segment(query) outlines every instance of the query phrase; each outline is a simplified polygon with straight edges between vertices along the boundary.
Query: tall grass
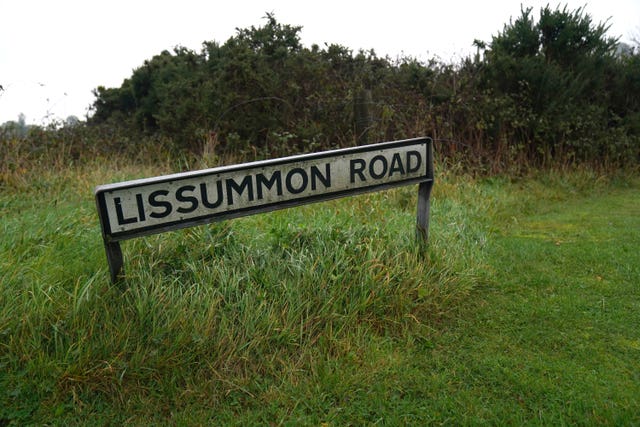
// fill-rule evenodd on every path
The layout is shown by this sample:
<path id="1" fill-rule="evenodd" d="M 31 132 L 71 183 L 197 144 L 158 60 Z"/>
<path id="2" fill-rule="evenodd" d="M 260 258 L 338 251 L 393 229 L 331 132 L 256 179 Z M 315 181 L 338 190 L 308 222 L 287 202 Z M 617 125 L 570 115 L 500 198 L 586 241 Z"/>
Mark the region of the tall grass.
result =
<path id="1" fill-rule="evenodd" d="M 594 251 L 588 238 L 565 254 L 571 262 L 549 253 L 546 241 L 555 249 L 569 238 L 579 241 L 567 226 L 542 227 L 546 215 L 559 225 L 564 216 L 580 212 L 580 200 L 594 200 L 589 207 L 599 228 L 608 222 L 595 201 L 613 190 L 630 192 L 639 187 L 635 173 L 606 173 L 592 169 L 545 171 L 522 177 L 470 177 L 452 164 L 438 164 L 432 199 L 430 243 L 425 246 L 415 240 L 416 187 L 407 187 L 212 224 L 123 242 L 126 278 L 122 288 L 110 283 L 92 190 L 98 184 L 173 172 L 188 167 L 157 154 L 152 160 L 102 157 L 47 163 L 41 158 L 16 169 L 4 164 L 0 205 L 0 424 L 58 423 L 81 424 L 215 423 L 369 424 L 382 420 L 396 424 L 439 422 L 448 420 L 525 422 L 538 407 L 550 411 L 539 420 L 594 420 L 579 408 L 590 408 L 614 421 L 617 407 L 626 421 L 635 407 L 628 382 L 587 372 L 581 366 L 592 366 L 583 351 L 577 363 L 572 350 L 562 350 L 560 336 L 545 337 L 535 326 L 536 313 L 550 313 L 547 299 L 539 301 L 538 280 L 568 283 L 563 292 L 563 315 L 553 312 L 556 323 L 546 322 L 545 328 L 579 343 L 583 336 L 570 334 L 562 322 L 592 327 L 581 312 L 573 315 L 571 301 L 588 304 L 600 290 L 600 271 L 613 272 L 633 297 L 633 235 L 623 245 L 607 246 L 607 255 L 619 263 L 610 268 L 601 261 L 595 274 L 586 273 L 587 282 L 573 281 L 573 271 L 544 272 L 563 264 L 582 269 L 582 259 Z M 586 390 L 596 390 L 601 398 L 608 388 L 593 381 L 611 381 L 610 392 L 620 402 L 608 406 L 590 402 Z M 632 352 L 638 342 L 629 328 L 606 324 L 618 331 L 625 351 Z M 537 373 L 552 371 L 571 382 L 572 389 L 551 386 Z M 547 360 L 549 348 L 530 354 L 536 340 L 561 350 L 551 366 Z M 589 343 L 602 361 L 608 357 L 607 346 L 601 341 Z M 634 367 L 627 354 L 613 373 Z M 511 398 L 511 390 L 531 399 L 526 406 Z M 611 225 L 597 233 L 620 233 Z M 617 311 L 619 319 L 633 319 L 627 312 Z M 578 400 L 563 410 L 572 393 Z M 594 234 L 583 217 L 586 236 Z M 542 395 L 551 388 L 556 392 L 547 400 Z M 530 367 L 522 370 L 519 359 L 526 359 Z M 530 260 L 523 241 L 537 258 Z M 523 334 L 522 324 L 534 325 Z"/>
<path id="2" fill-rule="evenodd" d="M 482 267 L 483 228 L 471 219 L 475 210 L 454 194 L 460 184 L 453 178 L 444 178 L 433 199 L 433 239 L 427 248 L 417 243 L 414 237 L 417 188 L 404 188 L 241 219 L 124 242 L 126 281 L 121 289 L 110 284 L 92 192 L 96 184 L 168 172 L 168 166 L 127 165 L 102 159 L 64 168 L 17 170 L 11 173 L 0 196 L 1 229 L 0 254 L 0 361 L 3 373 L 0 377 L 0 419 L 18 422 L 97 411 L 102 404 L 136 408 L 149 416 L 154 412 L 140 409 L 143 401 L 163 401 L 169 407 L 204 399 L 212 404 L 227 400 L 232 393 L 245 398 L 264 392 L 260 384 L 281 381 L 299 382 L 314 374 L 318 361 L 347 358 L 374 337 L 405 337 L 425 341 L 475 285 Z"/>

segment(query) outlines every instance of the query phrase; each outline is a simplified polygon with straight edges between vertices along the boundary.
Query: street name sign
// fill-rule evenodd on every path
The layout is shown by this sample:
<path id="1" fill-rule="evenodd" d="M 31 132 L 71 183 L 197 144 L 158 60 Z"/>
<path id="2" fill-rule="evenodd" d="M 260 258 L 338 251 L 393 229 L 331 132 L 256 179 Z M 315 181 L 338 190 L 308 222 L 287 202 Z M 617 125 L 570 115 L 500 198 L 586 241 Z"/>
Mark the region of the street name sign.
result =
<path id="1" fill-rule="evenodd" d="M 119 241 L 249 215 L 357 194 L 412 184 L 419 184 L 417 227 L 418 234 L 424 240 L 428 239 L 429 200 L 433 179 L 432 142 L 430 138 L 416 138 L 247 163 L 98 186 L 94 190 L 112 282 L 116 282 L 122 273 L 123 259 Z"/>

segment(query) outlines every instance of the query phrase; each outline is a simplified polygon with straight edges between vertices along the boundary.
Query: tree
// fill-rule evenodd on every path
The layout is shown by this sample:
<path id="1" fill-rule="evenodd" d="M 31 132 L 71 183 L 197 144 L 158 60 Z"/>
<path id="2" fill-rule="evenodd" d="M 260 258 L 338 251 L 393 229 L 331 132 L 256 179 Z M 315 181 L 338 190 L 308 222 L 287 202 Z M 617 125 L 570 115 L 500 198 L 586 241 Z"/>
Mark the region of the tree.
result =
<path id="1" fill-rule="evenodd" d="M 538 20 L 534 20 L 530 8 L 522 9 L 519 17 L 505 26 L 502 32 L 494 36 L 485 54 L 483 73 L 483 88 L 495 97 L 505 99 L 497 104 L 509 107 L 490 112 L 493 116 L 494 138 L 526 143 L 531 155 L 552 156 L 568 150 L 585 152 L 594 149 L 592 141 L 595 135 L 602 132 L 608 122 L 610 92 L 608 85 L 608 76 L 615 64 L 615 55 L 617 40 L 606 35 L 608 28 L 606 24 L 594 24 L 590 16 L 581 8 L 571 12 L 567 8 L 551 10 L 548 6 L 541 9 Z"/>
<path id="2" fill-rule="evenodd" d="M 170 52 L 164 51 L 143 63 L 119 88 L 98 87 L 94 92 L 96 99 L 91 123 L 122 123 L 144 134 L 159 133 L 172 138 L 178 147 L 196 150 L 206 134 L 214 133 L 222 140 L 250 144 L 252 149 L 271 150 L 272 145 L 287 145 L 281 154 L 314 144 L 331 144 L 351 138 L 353 109 L 351 95 L 355 89 L 365 86 L 370 88 L 380 84 L 390 67 L 388 61 L 377 57 L 373 51 L 354 54 L 342 46 L 332 45 L 321 51 L 316 45 L 310 49 L 303 48 L 300 41 L 300 27 L 280 24 L 272 14 L 267 14 L 264 26 L 237 30 L 236 34 L 224 43 L 205 42 L 200 53 L 179 47 Z"/>

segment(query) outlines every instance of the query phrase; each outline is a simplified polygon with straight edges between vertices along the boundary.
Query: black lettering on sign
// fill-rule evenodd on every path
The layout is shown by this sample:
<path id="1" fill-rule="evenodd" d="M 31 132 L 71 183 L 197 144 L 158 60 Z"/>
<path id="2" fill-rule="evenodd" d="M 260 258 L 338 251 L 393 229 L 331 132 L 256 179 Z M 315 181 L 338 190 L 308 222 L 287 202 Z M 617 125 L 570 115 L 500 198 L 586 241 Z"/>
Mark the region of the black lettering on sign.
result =
<path id="1" fill-rule="evenodd" d="M 210 202 L 208 193 L 207 184 L 203 183 L 200 184 L 201 198 L 202 202 L 205 207 L 209 209 L 213 209 L 217 207 L 221 204 L 223 200 L 223 196 L 222 181 L 216 181 L 217 198 L 215 202 Z"/>
<path id="2" fill-rule="evenodd" d="M 311 167 L 311 183 L 312 181 L 311 187 L 313 191 L 317 190 L 317 182 L 318 178 L 321 181 L 325 188 L 331 187 L 331 174 L 330 163 L 325 163 L 325 172 L 324 176 L 320 171 L 316 165 Z"/>
<path id="3" fill-rule="evenodd" d="M 305 170 L 301 168 L 292 168 L 287 174 L 285 180 L 285 184 L 288 192 L 292 194 L 298 194 L 305 191 L 308 184 L 308 176 Z M 301 182 L 298 188 L 294 187 L 293 182 L 295 174 L 301 176 Z"/>
<path id="4" fill-rule="evenodd" d="M 368 161 L 365 159 L 351 159 L 349 162 L 349 177 L 351 185 L 357 182 L 366 182 L 368 178 L 376 180 L 387 178 L 392 178 L 396 175 L 405 175 L 412 174 L 419 171 L 423 162 L 421 152 L 413 150 L 405 153 L 394 153 L 389 161 L 389 158 L 383 155 L 377 155 L 373 157 Z"/>
<path id="5" fill-rule="evenodd" d="M 145 212 L 144 209 L 144 205 L 143 201 L 142 194 L 136 194 L 136 200 L 138 211 L 139 219 L 141 222 L 146 220 Z"/>
<path id="6" fill-rule="evenodd" d="M 182 202 L 186 202 L 191 205 L 188 207 L 183 207 L 181 206 L 177 208 L 177 211 L 181 213 L 189 213 L 195 211 L 198 207 L 198 199 L 193 196 L 185 196 L 184 193 L 187 192 L 192 192 L 195 190 L 195 186 L 191 185 L 187 185 L 179 188 L 176 192 L 176 197 L 177 201 Z"/>
<path id="7" fill-rule="evenodd" d="M 95 194 L 102 220 L 109 226 L 104 228 L 111 238 L 119 240 L 185 226 L 251 214 L 254 210 L 261 212 L 353 194 L 412 183 L 433 181 L 429 139 L 419 139 L 378 144 L 257 162 L 190 173 L 134 181 L 97 187 Z"/>
<path id="8" fill-rule="evenodd" d="M 377 179 L 383 178 L 387 174 L 387 170 L 388 165 L 386 157 L 378 155 L 373 157 L 369 165 L 369 173 L 372 178 Z M 378 168 L 379 172 L 376 171 Z"/>
<path id="9" fill-rule="evenodd" d="M 422 164 L 422 157 L 420 152 L 416 151 L 408 151 L 407 154 L 407 173 L 411 173 L 415 172 L 419 170 Z M 411 166 L 411 159 L 413 158 L 417 160 L 414 167 Z"/>
<path id="10" fill-rule="evenodd" d="M 256 189 L 257 197 L 259 200 L 263 199 L 263 185 L 268 190 L 272 189 L 275 184 L 278 197 L 282 195 L 282 188 L 281 171 L 274 171 L 270 179 L 267 179 L 264 174 L 260 173 L 256 175 Z"/>
<path id="11" fill-rule="evenodd" d="M 234 179 L 230 178 L 226 179 L 227 202 L 229 206 L 233 205 L 233 194 L 232 190 L 235 190 L 240 197 L 246 189 L 248 194 L 247 196 L 249 201 L 254 201 L 253 184 L 251 175 L 246 175 L 240 184 L 236 183 Z"/>
<path id="12" fill-rule="evenodd" d="M 391 177 L 395 173 L 405 174 L 405 169 L 402 162 L 401 157 L 399 153 L 394 153 L 391 164 L 389 172 L 389 176 Z"/>
<path id="13" fill-rule="evenodd" d="M 127 218 L 124 217 L 123 209 L 121 203 L 121 198 L 119 197 L 115 197 L 114 200 L 118 225 L 122 225 L 134 223 L 138 222 L 138 221 L 137 217 L 133 217 Z"/>
<path id="14" fill-rule="evenodd" d="M 171 214 L 172 210 L 172 206 L 170 202 L 165 200 L 158 200 L 158 196 L 166 196 L 170 193 L 166 190 L 158 190 L 151 193 L 148 198 L 149 205 L 153 207 L 161 207 L 165 210 L 158 212 L 151 212 L 149 215 L 153 218 L 162 218 L 166 217 Z"/>
<path id="15" fill-rule="evenodd" d="M 355 175 L 357 174 L 361 181 L 366 181 L 366 179 L 363 172 L 366 168 L 366 164 L 365 160 L 361 159 L 351 159 L 349 163 L 350 163 L 350 183 L 355 183 Z"/>

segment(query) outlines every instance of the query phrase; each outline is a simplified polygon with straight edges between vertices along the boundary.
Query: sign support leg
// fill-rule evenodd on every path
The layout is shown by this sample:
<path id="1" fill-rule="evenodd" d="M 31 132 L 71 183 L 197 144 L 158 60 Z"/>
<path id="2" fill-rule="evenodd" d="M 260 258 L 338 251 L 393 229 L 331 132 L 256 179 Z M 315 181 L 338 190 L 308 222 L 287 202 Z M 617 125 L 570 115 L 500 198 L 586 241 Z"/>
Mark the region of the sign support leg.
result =
<path id="1" fill-rule="evenodd" d="M 111 278 L 111 282 L 115 284 L 123 272 L 122 268 L 123 266 L 123 256 L 121 248 L 119 242 L 108 242 L 105 240 L 104 244 Z"/>
<path id="2" fill-rule="evenodd" d="M 418 194 L 417 219 L 416 230 L 417 238 L 425 243 L 428 243 L 429 231 L 430 198 L 431 189 L 433 185 L 433 181 L 426 182 L 419 183 Z"/>
<path id="3" fill-rule="evenodd" d="M 416 233 L 418 240 L 425 244 L 428 243 L 429 233 L 430 200 L 430 196 L 434 181 L 433 158 L 433 151 L 432 144 L 428 144 L 427 149 L 427 173 L 426 173 L 428 180 L 420 183 L 418 190 L 417 216 Z"/>

